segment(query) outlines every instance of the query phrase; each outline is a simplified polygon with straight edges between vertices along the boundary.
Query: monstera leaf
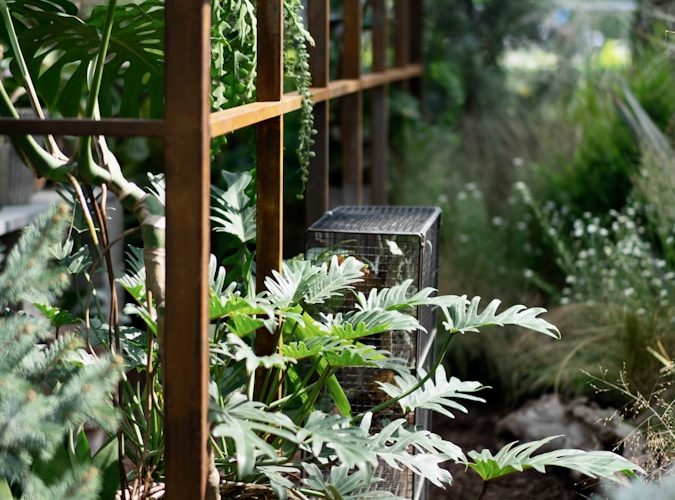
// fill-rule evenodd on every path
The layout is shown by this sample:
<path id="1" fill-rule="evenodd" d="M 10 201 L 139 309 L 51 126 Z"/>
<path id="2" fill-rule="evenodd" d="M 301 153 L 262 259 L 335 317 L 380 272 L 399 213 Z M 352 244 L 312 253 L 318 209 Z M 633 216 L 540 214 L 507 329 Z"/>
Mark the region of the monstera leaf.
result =
<path id="1" fill-rule="evenodd" d="M 78 17 L 78 7 L 68 0 L 8 0 L 20 45 L 39 94 L 47 108 L 65 116 L 76 116 L 79 112 L 84 91 L 87 87 L 88 73 L 98 54 L 101 35 L 107 13 L 107 6 L 98 6 L 86 21 Z M 140 103 L 145 97 L 149 103 L 149 114 L 155 118 L 162 115 L 164 92 L 164 8 L 161 0 L 144 0 L 143 2 L 122 5 L 115 8 L 112 35 L 104 72 L 99 102 L 103 116 L 115 115 L 130 117 L 138 116 L 143 108 Z M 6 40 L 7 35 L 3 26 L 0 36 Z M 15 65 L 11 73 L 19 75 Z M 13 56 L 9 48 L 7 56 Z"/>

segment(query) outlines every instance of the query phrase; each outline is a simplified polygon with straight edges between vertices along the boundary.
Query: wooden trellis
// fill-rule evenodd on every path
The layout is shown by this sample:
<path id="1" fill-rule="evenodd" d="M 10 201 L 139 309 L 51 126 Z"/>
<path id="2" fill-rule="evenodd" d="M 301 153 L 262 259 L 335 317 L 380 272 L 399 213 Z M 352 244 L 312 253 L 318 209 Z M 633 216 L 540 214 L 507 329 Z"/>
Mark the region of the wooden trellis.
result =
<path id="1" fill-rule="evenodd" d="M 204 496 L 208 468 L 207 445 L 208 435 L 208 269 L 210 246 L 209 214 L 210 139 L 253 125 L 257 127 L 258 235 L 257 259 L 258 287 L 262 289 L 262 278 L 281 266 L 283 225 L 283 116 L 302 107 L 298 93 L 283 94 L 283 0 L 258 0 L 258 69 L 257 92 L 258 102 L 214 113 L 210 113 L 210 24 L 211 0 L 166 0 L 166 91 L 164 120 L 100 119 L 0 119 L 0 134 L 139 136 L 163 137 L 165 143 L 167 196 L 167 279 L 165 351 L 165 429 L 167 494 L 170 499 L 198 499 Z M 372 204 L 385 204 L 387 191 L 388 85 L 398 82 L 418 93 L 421 82 L 421 0 L 395 0 L 395 67 L 387 67 L 389 32 L 386 0 L 371 0 L 373 53 L 372 73 L 362 74 L 362 0 L 344 0 L 342 64 L 339 80 L 329 81 L 329 0 L 308 0 L 309 29 L 317 45 L 311 50 L 312 93 L 315 107 L 316 142 L 308 189 L 307 220 L 312 221 L 328 208 L 329 136 L 329 102 L 338 99 L 342 109 L 341 127 L 344 201 L 363 204 L 363 93 L 371 91 L 372 113 L 371 152 Z M 257 349 L 266 353 L 274 349 L 270 338 L 259 337 Z"/>

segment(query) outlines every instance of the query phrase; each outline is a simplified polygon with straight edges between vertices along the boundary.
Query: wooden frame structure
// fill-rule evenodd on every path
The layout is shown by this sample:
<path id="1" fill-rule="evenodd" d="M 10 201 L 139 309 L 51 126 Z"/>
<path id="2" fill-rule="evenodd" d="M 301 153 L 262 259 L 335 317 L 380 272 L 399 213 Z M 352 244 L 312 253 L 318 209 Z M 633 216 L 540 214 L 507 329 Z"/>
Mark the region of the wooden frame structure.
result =
<path id="1" fill-rule="evenodd" d="M 105 119 L 0 119 L 0 134 L 139 136 L 153 136 L 165 139 L 167 196 L 167 298 L 165 348 L 165 426 L 167 493 L 169 499 L 204 499 L 208 467 L 208 300 L 210 140 L 251 125 L 257 128 L 257 162 L 258 241 L 266 242 L 257 249 L 258 286 L 262 288 L 262 278 L 281 266 L 283 223 L 283 116 L 302 107 L 298 93 L 283 94 L 283 0 L 257 0 L 258 36 L 258 102 L 218 112 L 210 113 L 210 48 L 211 0 L 166 0 L 166 95 L 164 120 Z M 421 0 L 395 0 L 395 67 L 387 68 L 389 40 L 387 0 L 369 0 L 372 11 L 373 64 L 371 74 L 362 74 L 363 1 L 344 0 L 343 54 L 339 80 L 329 81 L 330 0 L 307 0 L 309 29 L 316 43 L 311 52 L 312 94 L 315 105 L 316 142 L 308 188 L 307 221 L 313 221 L 328 208 L 329 134 L 329 102 L 340 98 L 342 122 L 343 187 L 345 202 L 363 204 L 363 93 L 370 90 L 372 106 L 372 204 L 384 204 L 387 198 L 388 85 L 399 82 L 415 91 L 421 80 Z M 256 346 L 262 353 L 275 348 L 264 337 Z"/>

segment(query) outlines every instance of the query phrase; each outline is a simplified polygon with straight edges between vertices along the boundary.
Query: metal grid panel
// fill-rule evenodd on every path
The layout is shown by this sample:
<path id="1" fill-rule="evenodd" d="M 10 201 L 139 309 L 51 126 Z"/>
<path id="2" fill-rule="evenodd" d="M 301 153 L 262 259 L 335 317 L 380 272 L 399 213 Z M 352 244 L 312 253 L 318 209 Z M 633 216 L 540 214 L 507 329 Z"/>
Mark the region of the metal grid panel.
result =
<path id="1" fill-rule="evenodd" d="M 440 210 L 434 207 L 344 206 L 328 212 L 308 229 L 307 238 L 308 254 L 333 254 L 354 256 L 366 265 L 364 281 L 356 286 L 357 291 L 368 293 L 371 288 L 391 287 L 407 279 L 413 280 L 412 291 L 437 286 L 438 272 L 440 221 Z M 428 370 L 433 362 L 436 314 L 425 307 L 419 307 L 413 313 L 425 330 L 411 333 L 394 331 L 367 338 L 364 342 L 389 351 L 395 356 L 405 359 L 411 368 L 423 367 Z M 384 401 L 386 397 L 376 382 L 393 382 L 393 371 L 377 369 L 348 368 L 340 371 L 338 376 L 355 413 L 363 412 Z M 416 499 L 426 498 L 426 484 L 415 481 L 414 475 L 406 470 L 397 470 L 380 463 L 376 473 L 384 481 L 373 486 L 377 489 L 385 489 L 405 498 Z M 425 410 L 403 415 L 399 407 L 395 405 L 380 414 L 372 427 L 381 428 L 387 421 L 404 417 L 412 424 L 429 430 L 431 422 L 430 412 Z M 334 312 L 349 310 L 354 306 L 352 299 L 346 298 L 344 304 Z"/>

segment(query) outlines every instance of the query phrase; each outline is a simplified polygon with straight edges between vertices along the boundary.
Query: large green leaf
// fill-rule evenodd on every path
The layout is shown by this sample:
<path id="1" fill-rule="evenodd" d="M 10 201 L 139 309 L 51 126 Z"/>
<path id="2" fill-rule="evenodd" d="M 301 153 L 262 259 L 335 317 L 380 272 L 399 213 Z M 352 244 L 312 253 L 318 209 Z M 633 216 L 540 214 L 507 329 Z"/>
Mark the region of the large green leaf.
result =
<path id="1" fill-rule="evenodd" d="M 403 497 L 398 497 L 387 491 L 368 491 L 374 485 L 384 480 L 373 476 L 372 472 L 367 469 L 357 469 L 352 471 L 344 465 L 332 467 L 327 476 L 316 464 L 302 464 L 306 474 L 302 480 L 303 484 L 309 489 L 322 494 L 327 500 L 372 500 L 376 499 L 389 500 L 403 500 Z"/>
<path id="2" fill-rule="evenodd" d="M 441 364 L 437 369 L 434 378 L 430 378 L 418 389 L 405 396 L 401 397 L 419 384 L 419 380 L 426 376 L 426 372 L 421 368 L 417 377 L 411 374 L 401 374 L 394 377 L 395 385 L 381 382 L 377 382 L 385 393 L 393 398 L 402 397 L 397 401 L 405 413 L 420 408 L 432 410 L 452 418 L 455 416 L 450 410 L 457 410 L 468 414 L 467 408 L 455 400 L 460 399 L 472 401 L 485 402 L 485 400 L 472 394 L 485 388 L 478 382 L 464 382 L 454 377 L 448 379 L 444 368 Z"/>
<path id="3" fill-rule="evenodd" d="M 354 285 L 362 280 L 363 272 L 362 273 L 363 264 L 352 257 L 348 257 L 341 262 L 335 255 L 329 263 L 324 263 L 320 266 L 312 265 L 309 261 L 299 260 L 294 260 L 284 263 L 282 273 L 273 271 L 273 276 L 265 278 L 265 286 L 268 291 L 269 299 L 276 307 L 285 308 L 304 302 L 306 304 L 321 304 L 333 297 L 343 296 L 347 292 L 353 290 Z"/>
<path id="4" fill-rule="evenodd" d="M 496 300 L 491 301 L 482 312 L 479 312 L 481 297 L 475 297 L 468 302 L 464 297 L 460 297 L 449 305 L 444 304 L 440 306 L 445 317 L 444 326 L 448 332 L 477 332 L 482 327 L 511 325 L 518 326 L 538 332 L 559 340 L 560 334 L 556 327 L 539 316 L 547 311 L 542 308 L 528 308 L 522 305 L 515 305 L 500 313 L 496 313 L 502 301 Z"/>
<path id="5" fill-rule="evenodd" d="M 74 116 L 79 113 L 84 92 L 88 87 L 88 69 L 96 60 L 100 43 L 100 33 L 105 23 L 107 5 L 94 8 L 90 17 L 84 21 L 77 16 L 77 8 L 70 2 L 63 0 L 9 0 L 9 4 L 15 23 L 19 42 L 40 95 L 47 107 L 66 116 Z M 115 8 L 113 30 L 104 71 L 99 102 L 103 116 L 116 115 L 130 117 L 138 116 L 142 109 L 141 103 L 144 98 L 150 101 L 150 116 L 161 117 L 164 97 L 164 9 L 162 0 L 145 0 L 141 2 L 120 5 Z M 118 109 L 113 109 L 114 102 L 119 102 Z"/>
<path id="6" fill-rule="evenodd" d="M 351 311 L 345 314 L 328 315 L 324 316 L 325 321 L 325 325 L 333 336 L 345 339 L 356 339 L 381 333 L 392 331 L 396 331 L 411 332 L 419 329 L 424 330 L 422 326 L 418 323 L 417 319 L 410 315 L 401 313 L 395 310 L 373 309 L 371 310 L 361 310 Z"/>
<path id="7" fill-rule="evenodd" d="M 469 459 L 464 462 L 467 467 L 473 470 L 485 481 L 495 479 L 519 471 L 534 469 L 541 473 L 546 472 L 546 466 L 555 466 L 567 468 L 576 471 L 593 478 L 602 478 L 614 481 L 619 481 L 621 476 L 634 477 L 636 472 L 645 473 L 640 467 L 632 462 L 614 453 L 605 451 L 586 451 L 575 449 L 564 449 L 543 453 L 533 456 L 533 453 L 549 442 L 561 436 L 553 436 L 540 440 L 516 445 L 517 441 L 510 443 L 493 455 L 489 450 L 485 449 L 480 452 L 472 451 L 468 453 Z"/>
<path id="8" fill-rule="evenodd" d="M 235 392 L 229 396 L 222 407 L 212 411 L 211 420 L 215 423 L 211 434 L 215 437 L 230 438 L 233 442 L 236 450 L 234 456 L 238 469 L 238 477 L 245 478 L 253 472 L 257 458 L 261 455 L 273 460 L 278 459 L 277 450 L 266 440 L 265 435 L 277 436 L 291 443 L 297 442 L 297 429 L 290 418 L 279 412 L 268 412 L 262 403 L 250 401 L 243 395 Z"/>
<path id="9" fill-rule="evenodd" d="M 228 334 L 226 340 L 218 345 L 211 348 L 212 353 L 220 354 L 235 361 L 244 361 L 246 369 L 249 373 L 253 373 L 256 369 L 261 368 L 269 369 L 274 368 L 278 368 L 285 369 L 287 362 L 294 362 L 294 360 L 276 353 L 266 356 L 257 356 L 251 346 L 250 346 L 236 335 L 232 334 Z"/>
<path id="10" fill-rule="evenodd" d="M 213 202 L 211 219 L 214 223 L 213 230 L 233 235 L 242 243 L 254 241 L 256 237 L 256 207 L 254 202 L 246 193 L 246 189 L 252 181 L 252 173 L 244 172 L 239 174 L 223 171 L 222 174 L 228 185 L 227 190 L 222 190 L 214 186 L 212 188 L 212 198 Z"/>
<path id="11" fill-rule="evenodd" d="M 373 415 L 367 412 L 358 428 L 352 425 L 350 419 L 322 413 L 317 411 L 311 414 L 308 421 L 298 434 L 302 449 L 316 457 L 322 456 L 337 460 L 348 469 L 354 468 L 365 469 L 375 468 L 382 461 L 394 468 L 403 467 L 441 487 L 451 482 L 450 473 L 438 465 L 448 460 L 463 460 L 464 456 L 459 447 L 428 431 L 407 431 L 405 418 L 390 423 L 381 432 L 369 435 Z"/>
<path id="12" fill-rule="evenodd" d="M 435 301 L 430 299 L 432 294 L 436 292 L 434 288 L 425 288 L 416 293 L 411 290 L 413 286 L 413 280 L 409 279 L 393 287 L 379 290 L 372 288 L 368 295 L 361 292 L 356 293 L 358 308 L 365 311 L 379 308 L 390 310 L 408 310 L 421 305 L 435 305 Z"/>

